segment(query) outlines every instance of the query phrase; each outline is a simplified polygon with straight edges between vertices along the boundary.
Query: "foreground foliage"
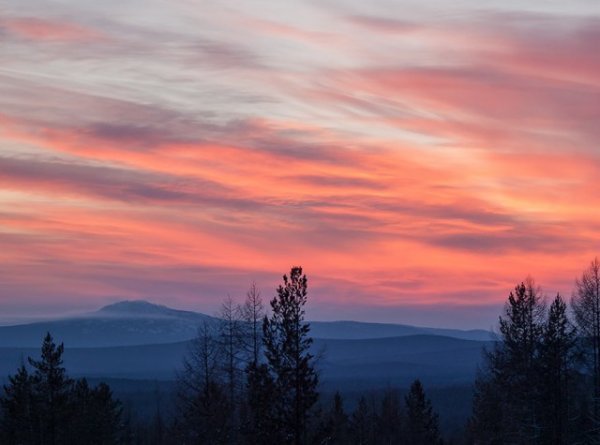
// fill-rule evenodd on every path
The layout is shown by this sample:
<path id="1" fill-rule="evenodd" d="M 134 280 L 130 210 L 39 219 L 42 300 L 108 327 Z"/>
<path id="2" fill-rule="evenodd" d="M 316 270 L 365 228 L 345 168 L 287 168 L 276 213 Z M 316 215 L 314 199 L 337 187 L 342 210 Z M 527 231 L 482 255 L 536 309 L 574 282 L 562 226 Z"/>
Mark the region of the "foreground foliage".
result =
<path id="1" fill-rule="evenodd" d="M 78 444 L 103 445 L 123 443 L 125 438 L 123 425 L 121 420 L 122 410 L 120 402 L 113 399 L 110 388 L 103 383 L 91 389 L 85 379 L 74 381 L 67 376 L 62 359 L 65 346 L 55 344 L 49 332 L 44 339 L 39 360 L 27 359 L 34 372 L 29 372 L 25 364 L 21 365 L 15 375 L 9 377 L 9 383 L 4 386 L 4 394 L 0 401 L 2 412 L 0 423 L 0 443 L 8 445 L 60 445 Z"/>

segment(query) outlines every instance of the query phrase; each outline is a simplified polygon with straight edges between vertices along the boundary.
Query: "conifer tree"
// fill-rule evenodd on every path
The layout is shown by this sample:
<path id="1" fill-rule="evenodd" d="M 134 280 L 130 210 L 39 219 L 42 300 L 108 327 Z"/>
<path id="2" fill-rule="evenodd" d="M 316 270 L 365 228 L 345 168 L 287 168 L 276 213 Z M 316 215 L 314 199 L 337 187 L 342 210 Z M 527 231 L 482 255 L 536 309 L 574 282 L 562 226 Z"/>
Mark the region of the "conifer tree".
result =
<path id="1" fill-rule="evenodd" d="M 392 388 L 387 388 L 383 395 L 381 402 L 381 409 L 379 414 L 377 417 L 377 428 L 379 440 L 380 443 L 386 445 L 398 444 L 401 440 L 402 426 L 402 417 L 398 391 Z"/>
<path id="2" fill-rule="evenodd" d="M 332 405 L 330 409 L 323 413 L 321 421 L 318 428 L 317 436 L 317 442 L 322 445 L 343 445 L 348 443 L 348 417 L 344 410 L 342 395 L 337 391 L 334 396 Z"/>
<path id="3" fill-rule="evenodd" d="M 573 402 L 572 398 L 576 361 L 575 355 L 576 337 L 576 332 L 567 317 L 567 307 L 561 296 L 557 294 L 550 307 L 548 317 L 544 327 L 540 356 L 539 376 L 542 380 L 541 385 L 542 390 L 541 403 L 543 408 L 541 411 L 543 423 L 543 430 L 541 442 L 551 444 L 562 444 L 568 442 L 569 432 L 570 409 Z"/>
<path id="4" fill-rule="evenodd" d="M 356 408 L 352 414 L 349 424 L 349 428 L 351 441 L 354 445 L 371 445 L 372 443 L 374 422 L 373 421 L 373 416 L 369 408 L 364 396 L 360 398 Z"/>
<path id="5" fill-rule="evenodd" d="M 17 444 L 31 444 L 34 440 L 34 419 L 35 415 L 32 397 L 32 384 L 30 376 L 24 364 L 22 364 L 14 376 L 9 376 L 9 380 L 8 385 L 4 385 L 4 395 L 0 399 L 0 406 L 2 409 L 2 417 L 0 423 L 0 442 L 8 445 Z"/>
<path id="6" fill-rule="evenodd" d="M 545 308 L 541 300 L 540 292 L 531 278 L 515 287 L 515 291 L 510 293 L 505 310 L 505 316 L 499 319 L 502 346 L 495 364 L 499 366 L 497 370 L 505 400 L 504 415 L 505 425 L 510 434 L 509 438 L 517 443 L 531 443 L 539 441 L 541 408 L 539 403 L 540 395 L 540 388 L 538 363 L 544 326 Z"/>
<path id="7" fill-rule="evenodd" d="M 247 372 L 246 400 L 247 412 L 243 427 L 243 431 L 246 443 L 251 444 L 277 445 L 284 442 L 284 438 L 282 429 L 279 423 L 279 413 L 277 413 L 277 402 L 278 394 L 275 381 L 266 364 L 259 364 L 252 362 L 248 365 Z"/>
<path id="8" fill-rule="evenodd" d="M 405 399 L 406 408 L 407 424 L 406 432 L 407 434 L 406 443 L 413 445 L 433 445 L 441 443 L 441 439 L 439 433 L 438 416 L 433 410 L 430 400 L 427 399 L 422 385 L 419 380 L 415 380 L 411 386 L 410 390 Z"/>
<path id="9" fill-rule="evenodd" d="M 508 443 L 519 444 L 532 444 L 540 442 L 543 429 L 543 408 L 541 401 L 545 390 L 541 381 L 540 374 L 541 355 L 546 318 L 545 307 L 541 299 L 540 292 L 530 277 L 526 282 L 520 284 L 510 293 L 504 311 L 504 315 L 499 318 L 500 337 L 493 350 L 485 352 L 483 368 L 479 374 L 475 385 L 474 410 L 472 421 L 473 432 L 477 440 L 483 443 L 498 444 Z"/>
<path id="10" fill-rule="evenodd" d="M 265 317 L 263 325 L 265 352 L 269 370 L 274 377 L 277 396 L 276 400 L 278 420 L 284 434 L 284 442 L 296 445 L 301 445 L 307 443 L 307 428 L 309 412 L 318 399 L 317 387 L 318 377 L 313 364 L 313 356 L 309 350 L 313 340 L 309 335 L 310 325 L 304 321 L 304 306 L 307 300 L 307 277 L 303 275 L 301 267 L 292 267 L 289 277 L 285 274 L 283 278 L 284 283 L 278 287 L 276 297 L 270 302 L 272 312 L 270 317 Z"/>
<path id="11" fill-rule="evenodd" d="M 48 332 L 43 341 L 40 360 L 27 359 L 34 370 L 32 377 L 32 390 L 34 402 L 38 408 L 36 423 L 37 429 L 36 433 L 41 444 L 56 445 L 64 443 L 68 435 L 69 421 L 69 394 L 71 390 L 72 380 L 67 376 L 62 357 L 64 350 L 64 344 L 56 345 Z"/>
<path id="12" fill-rule="evenodd" d="M 596 425 L 595 428 L 600 428 L 600 261 L 596 257 L 576 282 L 576 288 L 572 300 L 572 306 L 579 333 L 585 343 L 585 356 L 591 371 L 593 383 L 593 389 L 592 394 L 593 420 Z"/>

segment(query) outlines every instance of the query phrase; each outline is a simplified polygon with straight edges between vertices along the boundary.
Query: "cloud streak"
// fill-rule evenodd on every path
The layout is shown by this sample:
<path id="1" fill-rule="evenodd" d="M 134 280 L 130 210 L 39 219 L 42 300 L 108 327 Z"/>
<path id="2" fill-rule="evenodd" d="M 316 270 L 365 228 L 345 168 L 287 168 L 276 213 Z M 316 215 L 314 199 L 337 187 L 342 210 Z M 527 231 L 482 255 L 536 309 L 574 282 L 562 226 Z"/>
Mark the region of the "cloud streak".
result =
<path id="1" fill-rule="evenodd" d="M 52 15 L 41 12 L 36 0 L 27 0 L 5 10 L 0 25 L 0 192 L 0 309 L 26 313 L 32 306 L 66 308 L 74 304 L 90 309 L 118 298 L 156 298 L 165 303 L 212 312 L 226 294 L 242 294 L 250 281 L 257 280 L 267 295 L 290 265 L 302 264 L 310 275 L 316 317 L 343 311 L 345 318 L 361 318 L 367 304 L 373 317 L 392 322 L 385 314 L 401 315 L 403 306 L 423 324 L 423 316 L 439 304 L 466 326 L 489 327 L 493 320 L 479 320 L 475 308 L 499 307 L 514 283 L 531 273 L 550 291 L 570 292 L 573 278 L 596 252 L 600 203 L 596 188 L 600 165 L 598 154 L 600 106 L 600 60 L 593 44 L 600 29 L 600 17 L 591 10 L 546 10 L 543 2 L 523 12 L 490 5 L 485 12 L 465 4 L 457 11 L 432 3 L 424 6 L 440 12 L 434 16 L 411 4 L 401 16 L 376 2 L 359 8 L 347 1 L 315 5 L 294 1 L 283 9 L 252 4 L 229 8 L 217 3 L 204 5 L 201 13 L 188 2 L 157 2 L 150 7 L 138 0 L 119 6 L 129 13 L 114 14 L 106 3 L 81 7 L 67 0 Z"/>

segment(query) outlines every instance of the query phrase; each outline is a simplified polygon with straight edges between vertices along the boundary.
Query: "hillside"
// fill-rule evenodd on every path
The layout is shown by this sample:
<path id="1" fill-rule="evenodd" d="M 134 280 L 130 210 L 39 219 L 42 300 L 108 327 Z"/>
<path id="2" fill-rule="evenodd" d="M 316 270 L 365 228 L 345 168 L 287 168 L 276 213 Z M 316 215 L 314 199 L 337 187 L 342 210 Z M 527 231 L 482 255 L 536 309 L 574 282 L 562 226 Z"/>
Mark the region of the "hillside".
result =
<path id="1" fill-rule="evenodd" d="M 197 328 L 205 321 L 210 322 L 217 321 L 215 317 L 197 312 L 178 310 L 144 301 L 123 301 L 102 308 L 94 312 L 80 315 L 75 317 L 10 326 L 0 326 L 0 347 L 38 347 L 45 333 L 50 331 L 56 339 L 65 343 L 68 348 L 79 347 L 104 347 L 175 343 L 190 340 L 196 336 Z M 311 337 L 326 339 L 369 339 L 417 335 L 434 335 L 452 337 L 462 339 L 487 341 L 492 336 L 488 331 L 478 330 L 464 331 L 460 330 L 428 328 L 396 324 L 370 323 L 351 321 L 335 321 L 327 322 L 311 322 Z"/>

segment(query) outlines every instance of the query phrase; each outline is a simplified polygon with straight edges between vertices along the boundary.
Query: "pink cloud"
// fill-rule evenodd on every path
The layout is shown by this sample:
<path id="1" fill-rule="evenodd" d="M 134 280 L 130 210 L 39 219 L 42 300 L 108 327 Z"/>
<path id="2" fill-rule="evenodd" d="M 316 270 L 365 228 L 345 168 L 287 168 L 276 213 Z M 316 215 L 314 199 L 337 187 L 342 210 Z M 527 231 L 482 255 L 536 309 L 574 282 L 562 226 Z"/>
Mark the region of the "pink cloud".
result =
<path id="1" fill-rule="evenodd" d="M 3 30 L 11 35 L 29 40 L 38 41 L 74 42 L 83 43 L 101 40 L 105 38 L 102 32 L 70 22 L 54 20 L 50 20 L 36 17 L 12 17 L 8 18 L 0 19 L 0 30 Z"/>

